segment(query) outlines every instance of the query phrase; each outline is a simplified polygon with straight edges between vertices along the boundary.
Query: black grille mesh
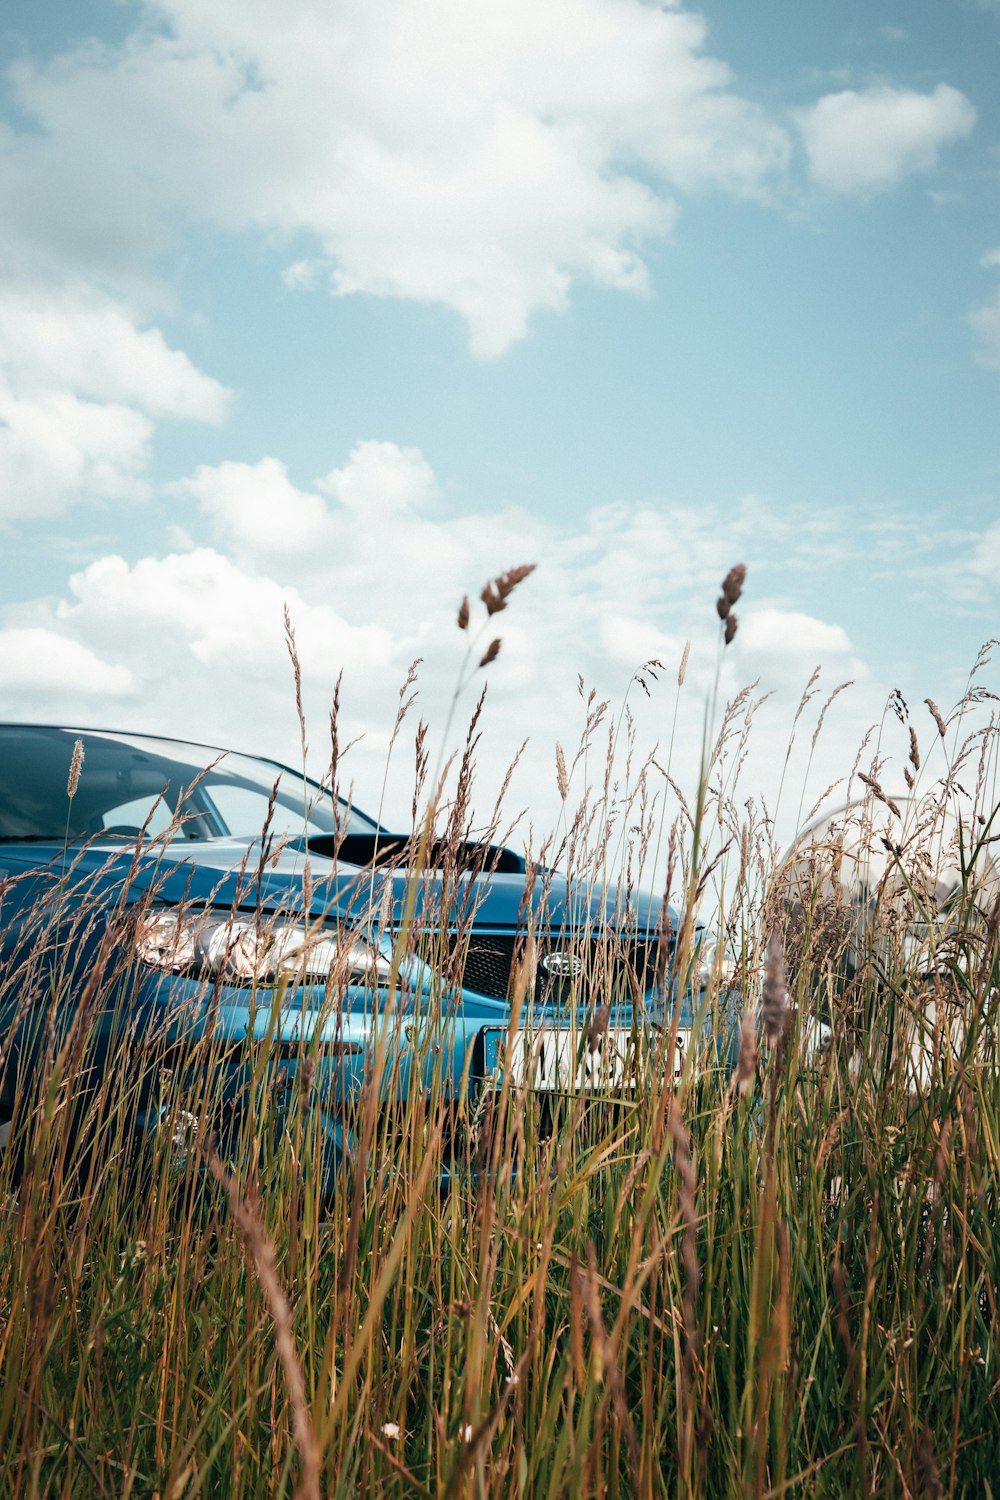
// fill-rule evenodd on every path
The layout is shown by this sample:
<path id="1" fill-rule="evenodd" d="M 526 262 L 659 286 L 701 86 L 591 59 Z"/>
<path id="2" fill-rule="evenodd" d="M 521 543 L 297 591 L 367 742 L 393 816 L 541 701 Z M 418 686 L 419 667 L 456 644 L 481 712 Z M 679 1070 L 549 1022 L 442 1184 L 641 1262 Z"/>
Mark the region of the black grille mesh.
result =
<path id="1" fill-rule="evenodd" d="M 539 941 L 534 995 L 539 1000 L 560 1000 L 598 985 L 602 990 L 613 991 L 618 999 L 629 999 L 647 992 L 655 984 L 658 946 L 656 941 L 600 939 L 577 940 L 552 937 Z M 513 936 L 472 933 L 466 940 L 451 938 L 450 978 L 481 994 L 501 999 L 509 996 L 514 965 L 523 951 L 523 940 Z M 563 973 L 546 971 L 545 958 L 557 954 L 552 970 L 562 967 Z M 569 966 L 579 970 L 574 976 L 565 972 Z"/>
<path id="2" fill-rule="evenodd" d="M 456 974 L 463 986 L 491 997 L 505 998 L 508 994 L 516 948 L 516 939 L 512 937 L 473 936 L 465 947 L 453 941 L 452 951 Z"/>

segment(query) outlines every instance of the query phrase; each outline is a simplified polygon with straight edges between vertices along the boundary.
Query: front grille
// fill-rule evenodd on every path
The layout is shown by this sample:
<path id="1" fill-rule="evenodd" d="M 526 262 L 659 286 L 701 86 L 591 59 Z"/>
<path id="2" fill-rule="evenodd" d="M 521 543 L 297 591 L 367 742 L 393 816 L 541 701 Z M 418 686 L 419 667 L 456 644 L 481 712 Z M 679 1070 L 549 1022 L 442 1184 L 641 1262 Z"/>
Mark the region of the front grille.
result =
<path id="1" fill-rule="evenodd" d="M 629 1001 L 647 993 L 656 982 L 658 941 L 608 938 L 566 939 L 557 934 L 538 940 L 534 999 L 554 1003 L 599 991 L 606 997 Z M 503 999 L 509 996 L 515 967 L 525 950 L 522 937 L 472 933 L 466 940 L 451 937 L 449 977 L 480 994 Z"/>
<path id="2" fill-rule="evenodd" d="M 506 998 L 509 992 L 517 944 L 516 937 L 477 936 L 473 933 L 464 949 L 464 963 L 462 945 L 456 940 L 452 940 L 452 960 L 456 977 L 464 987 L 491 997 Z"/>

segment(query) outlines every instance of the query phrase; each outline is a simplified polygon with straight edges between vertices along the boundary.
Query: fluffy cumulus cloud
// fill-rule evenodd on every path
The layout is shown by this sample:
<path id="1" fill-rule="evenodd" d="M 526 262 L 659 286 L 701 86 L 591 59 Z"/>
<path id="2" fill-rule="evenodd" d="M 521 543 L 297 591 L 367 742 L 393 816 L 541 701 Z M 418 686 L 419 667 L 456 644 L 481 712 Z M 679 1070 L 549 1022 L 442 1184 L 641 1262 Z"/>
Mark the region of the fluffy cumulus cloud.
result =
<path id="1" fill-rule="evenodd" d="M 404 513 L 420 510 L 436 495 L 436 484 L 432 469 L 420 449 L 401 446 L 394 443 L 367 440 L 358 443 L 352 451 L 346 466 L 330 470 L 318 483 L 318 488 L 356 516 L 367 517 L 374 511 L 382 518 L 399 517 Z"/>
<path id="2" fill-rule="evenodd" d="M 127 665 L 108 663 L 88 646 L 71 635 L 49 628 L 15 627 L 0 632 L 0 688 L 24 705 L 26 713 L 37 712 L 43 705 L 47 712 L 54 700 L 67 709 L 78 702 L 118 700 L 129 694 L 133 686 L 133 676 Z"/>
<path id="3" fill-rule="evenodd" d="M 392 0 L 320 6 L 313 0 L 146 0 L 145 21 L 120 49 L 89 45 L 44 66 L 22 62 L 11 75 L 18 107 L 34 124 L 31 134 L 0 136 L 0 181 L 11 254 L 118 278 L 133 275 L 160 247 L 171 215 L 202 218 L 232 229 L 259 229 L 294 246 L 286 279 L 292 285 L 326 284 L 335 292 L 411 298 L 452 308 L 465 320 L 475 352 L 495 356 L 523 334 L 533 311 L 563 308 L 577 279 L 641 293 L 647 285 L 642 246 L 671 230 L 676 193 L 718 189 L 741 196 L 767 195 L 782 178 L 790 155 L 787 130 L 739 92 L 727 66 L 708 52 L 705 21 L 677 5 L 653 6 L 634 0 Z"/>
<path id="4" fill-rule="evenodd" d="M 284 464 L 269 456 L 254 464 L 235 462 L 199 467 L 192 476 L 171 486 L 174 496 L 195 498 L 215 533 L 238 556 L 265 559 L 271 555 L 293 559 L 299 568 L 329 567 L 331 555 L 340 555 L 360 527 L 367 541 L 378 541 L 387 521 L 397 536 L 411 514 L 424 508 L 437 494 L 431 466 L 420 451 L 388 442 L 362 441 L 354 447 L 345 466 L 333 469 L 316 481 L 316 491 L 302 491 L 291 482 Z"/>
<path id="5" fill-rule="evenodd" d="M 215 466 L 200 466 L 193 475 L 171 487 L 175 495 L 193 497 L 209 520 L 215 533 L 229 540 L 238 552 L 299 556 L 321 549 L 328 540 L 328 515 L 321 495 L 301 491 L 290 481 L 285 464 L 268 456 L 255 464 L 231 461 Z"/>
<path id="6" fill-rule="evenodd" d="M 36 288 L 6 289 L 0 296 L 0 349 L 7 377 L 29 398 L 62 383 L 90 401 L 138 406 L 151 416 L 220 421 L 228 406 L 226 394 L 216 381 L 197 370 L 183 352 L 168 347 L 159 329 L 139 329 L 123 306 L 93 293 L 42 291 Z"/>
<path id="7" fill-rule="evenodd" d="M 195 548 L 187 552 L 144 558 L 132 566 L 116 554 L 103 557 L 69 579 L 70 598 L 57 605 L 56 618 L 70 633 L 79 633 L 108 653 L 125 654 L 152 682 L 171 676 L 185 656 L 236 685 L 266 676 L 286 660 L 281 633 L 285 606 L 295 616 L 311 670 L 330 683 L 344 661 L 360 660 L 372 671 L 390 656 L 391 635 L 376 623 L 350 622 L 340 611 L 325 603 L 308 604 L 294 587 L 243 570 L 211 548 Z"/>
<path id="8" fill-rule="evenodd" d="M 852 647 L 846 631 L 839 625 L 826 623 L 814 617 L 795 610 L 770 607 L 752 610 L 746 619 L 741 644 L 752 658 L 759 670 L 766 668 L 766 675 L 773 681 L 781 681 L 788 663 L 799 669 L 804 660 L 847 663 L 851 661 Z M 860 663 L 854 662 L 855 669 L 860 670 Z"/>
<path id="9" fill-rule="evenodd" d="M 764 780 L 780 760 L 790 712 L 813 668 L 822 662 L 831 681 L 856 678 L 865 694 L 860 712 L 877 712 L 863 667 L 842 628 L 762 594 L 760 577 L 776 548 L 790 573 L 808 578 L 817 565 L 816 534 L 808 512 L 769 513 L 755 498 L 714 512 L 652 501 L 599 507 L 564 525 L 516 510 L 439 517 L 438 483 L 422 452 L 369 440 L 307 489 L 297 488 L 278 460 L 200 468 L 171 496 L 199 543 L 133 561 L 109 553 L 72 576 L 61 600 L 20 606 L 0 618 L 0 658 L 11 711 L 35 715 L 40 693 L 49 715 L 73 717 L 87 683 L 93 698 L 113 697 L 118 722 L 293 755 L 297 733 L 282 619 L 287 606 L 294 625 L 311 737 L 321 757 L 331 693 L 343 670 L 343 732 L 365 736 L 351 754 L 359 802 L 380 785 L 387 737 L 408 665 L 419 657 L 419 710 L 439 733 L 468 643 L 456 626 L 456 605 L 466 591 L 474 597 L 472 666 L 495 634 L 504 644 L 489 672 L 473 671 L 466 701 L 489 679 L 482 764 L 488 801 L 520 739 L 530 733 L 532 745 L 515 794 L 544 817 L 553 806 L 552 745 L 557 738 L 570 747 L 584 720 L 577 675 L 618 703 L 628 694 L 646 749 L 668 736 L 673 687 L 687 636 L 693 638 L 685 692 L 691 715 L 678 740 L 678 768 L 694 775 L 704 701 L 716 677 L 718 641 L 714 604 L 721 575 L 732 561 L 745 556 L 753 583 L 740 607 L 740 631 L 722 661 L 722 696 L 756 679 L 761 692 L 776 692 L 773 726 L 759 734 Z M 485 579 L 523 560 L 539 564 L 502 613 L 488 621 L 475 596 Z M 396 808 L 404 808 L 408 771 L 398 767 L 391 781 Z M 645 675 L 650 698 L 631 679 L 650 658 L 660 663 Z"/>
<path id="10" fill-rule="evenodd" d="M 838 192 L 873 192 L 934 164 L 942 147 L 969 133 L 975 114 L 964 94 L 943 83 L 929 93 L 887 86 L 829 94 L 791 120 L 747 98 L 725 62 L 712 55 L 706 20 L 677 3 L 654 5 L 635 0 L 391 0 L 324 5 L 309 0 L 137 0 L 138 25 L 118 47 L 91 43 L 43 63 L 24 60 L 8 71 L 11 94 L 28 129 L 0 125 L 0 198 L 5 208 L 0 260 L 55 282 L 67 273 L 132 295 L 179 226 L 201 221 L 235 232 L 258 232 L 284 253 L 287 286 L 403 298 L 446 307 L 462 317 L 474 353 L 495 358 L 525 333 L 533 313 L 565 310 L 575 283 L 588 282 L 640 294 L 647 290 L 646 247 L 671 232 L 682 196 L 716 190 L 743 198 L 777 199 L 789 192 L 793 123 L 801 133 L 815 183 Z"/>
<path id="11" fill-rule="evenodd" d="M 169 418 L 219 422 L 226 411 L 227 392 L 215 381 L 195 368 L 183 352 L 170 348 L 157 328 L 140 329 L 123 305 L 89 289 L 14 282 L 0 292 L 0 522 L 55 513 L 79 497 L 118 499 L 144 494 L 149 445 L 156 420 Z"/>
<path id="12" fill-rule="evenodd" d="M 145 472 L 152 425 L 143 414 L 123 405 L 85 402 L 68 390 L 53 390 L 28 398 L 19 397 L 9 386 L 0 385 L 0 521 L 49 515 L 64 508 L 73 499 L 88 495 L 114 500 L 146 493 Z"/>
<path id="13" fill-rule="evenodd" d="M 867 195 L 888 189 L 907 176 L 934 168 L 943 147 L 968 136 L 975 125 L 976 112 L 967 97 L 951 85 L 941 84 L 928 93 L 881 84 L 862 91 L 846 90 L 825 95 L 812 106 L 797 113 L 796 119 L 806 150 L 811 178 L 820 188 L 837 193 Z"/>

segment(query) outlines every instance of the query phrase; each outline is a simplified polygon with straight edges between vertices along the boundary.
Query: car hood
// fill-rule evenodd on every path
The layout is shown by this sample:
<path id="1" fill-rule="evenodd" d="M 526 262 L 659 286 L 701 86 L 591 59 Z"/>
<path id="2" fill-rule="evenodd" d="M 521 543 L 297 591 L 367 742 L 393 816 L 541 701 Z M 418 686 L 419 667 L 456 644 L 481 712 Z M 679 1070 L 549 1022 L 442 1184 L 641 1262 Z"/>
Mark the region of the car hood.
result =
<path id="1" fill-rule="evenodd" d="M 0 845 L 0 865 L 12 874 L 32 866 L 99 899 L 126 890 L 128 901 L 150 896 L 166 903 L 192 902 L 296 914 L 307 914 L 380 928 L 395 928 L 409 918 L 424 925 L 512 931 L 526 924 L 529 903 L 534 928 L 540 931 L 592 929 L 656 934 L 663 913 L 660 899 L 643 892 L 623 893 L 621 887 L 585 885 L 543 868 L 533 873 L 453 873 L 432 869 L 416 874 L 405 868 L 360 868 L 307 849 L 301 841 L 291 842 L 262 862 L 260 840 L 177 841 L 136 850 L 117 841 L 97 841 L 64 852 L 62 844 Z"/>

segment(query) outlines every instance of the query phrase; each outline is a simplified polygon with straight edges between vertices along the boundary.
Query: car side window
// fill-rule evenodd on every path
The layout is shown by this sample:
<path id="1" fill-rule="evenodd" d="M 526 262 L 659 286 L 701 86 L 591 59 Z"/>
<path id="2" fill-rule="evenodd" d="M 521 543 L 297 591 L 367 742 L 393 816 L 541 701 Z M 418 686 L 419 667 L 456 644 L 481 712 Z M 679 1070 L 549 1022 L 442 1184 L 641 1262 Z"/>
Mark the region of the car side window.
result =
<path id="1" fill-rule="evenodd" d="M 267 799 L 257 787 L 242 787 L 235 783 L 211 782 L 206 788 L 207 795 L 225 826 L 225 831 L 232 836 L 254 836 L 261 833 L 267 813 Z M 279 812 L 278 823 L 282 822 Z"/>
<path id="2" fill-rule="evenodd" d="M 210 781 L 205 784 L 205 794 L 222 820 L 229 834 L 238 837 L 256 837 L 261 833 L 267 813 L 267 800 L 260 788 L 243 786 L 234 782 Z M 272 811 L 270 832 L 280 835 L 301 834 L 305 826 L 311 832 L 328 830 L 332 825 L 328 798 L 322 798 L 305 825 L 303 803 L 285 789 L 279 796 Z"/>
<path id="3" fill-rule="evenodd" d="M 101 815 L 102 827 L 106 829 L 116 829 L 123 832 L 127 830 L 140 830 L 146 822 L 146 818 L 151 817 L 145 833 L 150 837 L 154 837 L 164 832 L 171 824 L 172 812 L 165 798 L 146 796 L 136 798 L 105 810 Z"/>

